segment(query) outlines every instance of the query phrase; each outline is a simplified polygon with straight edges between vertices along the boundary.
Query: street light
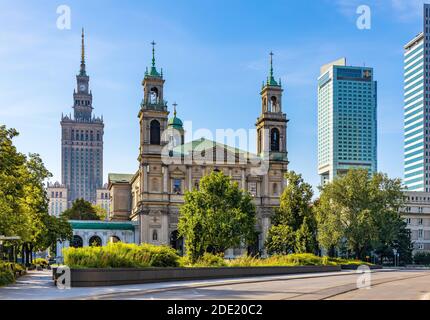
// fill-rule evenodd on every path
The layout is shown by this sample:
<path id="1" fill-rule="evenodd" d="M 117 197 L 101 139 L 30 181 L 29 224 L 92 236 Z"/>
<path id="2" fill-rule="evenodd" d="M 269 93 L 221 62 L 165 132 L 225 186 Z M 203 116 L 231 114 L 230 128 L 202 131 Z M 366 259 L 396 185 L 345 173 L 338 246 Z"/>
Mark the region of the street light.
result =
<path id="1" fill-rule="evenodd" d="M 394 265 L 396 268 L 397 264 L 397 258 L 398 252 L 397 254 L 397 249 L 393 248 L 394 260 Z"/>

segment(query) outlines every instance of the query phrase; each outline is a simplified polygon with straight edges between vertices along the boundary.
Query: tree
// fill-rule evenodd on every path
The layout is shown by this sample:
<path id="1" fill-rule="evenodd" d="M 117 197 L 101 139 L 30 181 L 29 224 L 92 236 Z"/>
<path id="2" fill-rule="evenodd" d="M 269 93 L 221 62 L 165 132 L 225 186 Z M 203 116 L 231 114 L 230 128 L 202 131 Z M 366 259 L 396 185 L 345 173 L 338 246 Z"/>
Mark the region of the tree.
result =
<path id="1" fill-rule="evenodd" d="M 316 222 L 312 207 L 312 202 L 313 193 L 311 185 L 304 182 L 302 176 L 290 170 L 285 176 L 287 182 L 287 186 L 283 192 L 280 201 L 280 207 L 276 210 L 272 220 L 272 226 L 269 230 L 265 245 L 269 254 L 278 253 L 283 253 L 285 254 L 293 252 L 301 253 L 306 252 L 315 252 L 318 247 L 316 239 Z"/>
<path id="2" fill-rule="evenodd" d="M 255 207 L 250 194 L 242 190 L 240 190 L 237 183 L 232 183 L 231 178 L 226 176 L 221 172 L 212 172 L 211 174 L 202 178 L 200 184 L 199 190 L 194 190 L 186 192 L 184 199 L 184 204 L 180 209 L 178 228 L 180 235 L 185 238 L 185 245 L 192 261 L 194 262 L 206 252 L 216 253 L 214 254 L 224 253 L 226 249 L 236 247 L 254 242 L 255 238 L 255 232 L 256 218 Z"/>
<path id="3" fill-rule="evenodd" d="M 275 254 L 288 254 L 294 251 L 296 243 L 296 238 L 295 233 L 291 227 L 285 224 L 278 225 L 272 226 L 269 230 L 267 237 L 265 246 L 268 254 L 272 255 Z"/>
<path id="4" fill-rule="evenodd" d="M 98 212 L 97 208 L 89 202 L 82 199 L 76 199 L 73 204 L 71 208 L 63 212 L 61 216 L 69 220 L 94 220 L 98 221 L 103 219 L 103 215 Z"/>
<path id="5" fill-rule="evenodd" d="M 321 196 L 316 206 L 318 229 L 318 239 L 321 245 L 328 250 L 340 245 L 340 242 L 345 242 L 348 251 L 354 254 L 356 258 L 363 259 L 373 251 L 382 257 L 401 243 L 403 250 L 407 251 L 407 239 L 404 234 L 401 242 L 399 237 L 405 230 L 405 225 L 401 219 L 399 212 L 403 202 L 403 195 L 401 189 L 401 181 L 397 179 L 389 179 L 387 175 L 379 173 L 370 175 L 368 171 L 363 169 L 351 169 L 343 176 L 337 178 L 332 182 L 325 185 L 321 188 Z"/>
<path id="6" fill-rule="evenodd" d="M 46 229 L 46 231 L 40 234 L 37 242 L 39 245 L 39 250 L 45 250 L 49 248 L 54 249 L 58 241 L 62 242 L 67 240 L 72 242 L 73 235 L 73 231 L 71 226 L 67 219 L 63 217 L 58 218 L 53 216 L 45 215 L 43 218 L 43 223 Z"/>

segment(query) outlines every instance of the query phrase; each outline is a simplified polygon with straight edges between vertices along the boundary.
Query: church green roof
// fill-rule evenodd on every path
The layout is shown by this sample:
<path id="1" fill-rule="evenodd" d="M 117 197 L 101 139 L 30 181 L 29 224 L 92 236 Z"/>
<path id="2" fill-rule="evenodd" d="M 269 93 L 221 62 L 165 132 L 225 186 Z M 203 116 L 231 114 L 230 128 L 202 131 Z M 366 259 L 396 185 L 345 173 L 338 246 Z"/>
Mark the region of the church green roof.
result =
<path id="1" fill-rule="evenodd" d="M 121 182 L 131 182 L 134 176 L 134 174 L 126 174 L 110 173 L 108 176 L 109 183 L 110 182 L 116 183 Z"/>
<path id="2" fill-rule="evenodd" d="M 152 52 L 152 65 L 150 70 L 149 73 L 147 68 L 145 75 L 146 76 L 157 77 L 162 78 L 163 76 L 163 71 L 161 68 L 161 73 L 158 72 L 156 67 L 155 60 L 155 45 L 156 43 L 154 41 L 151 43 L 153 47 Z"/>
<path id="3" fill-rule="evenodd" d="M 72 227 L 72 229 L 77 230 L 86 230 L 90 229 L 101 230 L 127 230 L 134 231 L 134 226 L 132 222 L 118 222 L 96 221 L 84 221 L 72 220 L 70 221 L 69 221 Z"/>
<path id="4" fill-rule="evenodd" d="M 250 152 L 246 151 L 236 148 L 217 142 L 203 138 L 196 140 L 187 143 L 183 145 L 176 146 L 173 150 L 173 155 L 188 155 L 192 154 L 192 152 L 196 153 L 197 152 L 201 152 L 212 149 L 216 147 L 221 149 L 225 149 L 229 152 L 236 154 L 236 153 L 241 154 L 247 154 L 249 158 L 258 157 L 258 156 Z"/>

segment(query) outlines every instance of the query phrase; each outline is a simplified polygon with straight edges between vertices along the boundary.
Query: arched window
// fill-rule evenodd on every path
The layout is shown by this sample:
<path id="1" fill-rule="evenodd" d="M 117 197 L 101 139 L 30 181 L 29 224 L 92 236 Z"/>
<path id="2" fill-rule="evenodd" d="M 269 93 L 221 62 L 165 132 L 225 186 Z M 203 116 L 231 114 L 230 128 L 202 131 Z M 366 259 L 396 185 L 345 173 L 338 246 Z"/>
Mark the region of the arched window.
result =
<path id="1" fill-rule="evenodd" d="M 269 111 L 274 112 L 278 112 L 277 103 L 277 98 L 274 96 L 272 96 L 270 100 L 271 100 L 271 110 Z"/>
<path id="2" fill-rule="evenodd" d="M 78 236 L 79 235 L 74 235 L 73 238 L 71 245 L 72 247 L 77 248 L 82 248 L 83 246 L 83 241 L 82 237 Z"/>
<path id="3" fill-rule="evenodd" d="M 97 247 L 102 246 L 102 241 L 100 237 L 98 236 L 92 236 L 89 240 L 89 246 L 92 246 Z"/>
<path id="4" fill-rule="evenodd" d="M 150 93 L 150 103 L 153 104 L 157 104 L 159 99 L 158 100 L 159 94 L 158 89 L 156 87 L 152 87 L 154 88 L 151 88 Z"/>
<path id="5" fill-rule="evenodd" d="M 280 143 L 279 139 L 280 134 L 278 129 L 276 128 L 275 128 L 271 130 L 271 151 L 275 152 L 279 152 L 280 150 Z"/>
<path id="6" fill-rule="evenodd" d="M 152 236 L 152 240 L 154 241 L 158 241 L 158 234 L 157 230 L 153 230 Z"/>
<path id="7" fill-rule="evenodd" d="M 150 124 L 150 144 L 153 145 L 160 145 L 160 123 L 156 120 L 152 120 Z"/>
<path id="8" fill-rule="evenodd" d="M 121 242 L 120 238 L 117 236 L 111 236 L 110 241 L 112 243 L 114 243 Z"/>
<path id="9" fill-rule="evenodd" d="M 263 113 L 267 112 L 268 110 L 267 102 L 267 98 L 265 96 L 263 99 Z"/>

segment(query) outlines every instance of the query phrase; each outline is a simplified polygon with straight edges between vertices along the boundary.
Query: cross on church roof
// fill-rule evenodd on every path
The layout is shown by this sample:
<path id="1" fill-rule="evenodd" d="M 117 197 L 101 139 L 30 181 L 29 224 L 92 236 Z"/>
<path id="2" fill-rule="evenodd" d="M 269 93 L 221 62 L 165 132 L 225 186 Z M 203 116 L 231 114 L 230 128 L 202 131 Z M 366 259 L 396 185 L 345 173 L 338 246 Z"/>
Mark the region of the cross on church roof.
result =
<path id="1" fill-rule="evenodd" d="M 177 112 L 176 108 L 178 104 L 175 102 L 173 103 L 174 111 L 174 115 L 176 118 Z"/>

